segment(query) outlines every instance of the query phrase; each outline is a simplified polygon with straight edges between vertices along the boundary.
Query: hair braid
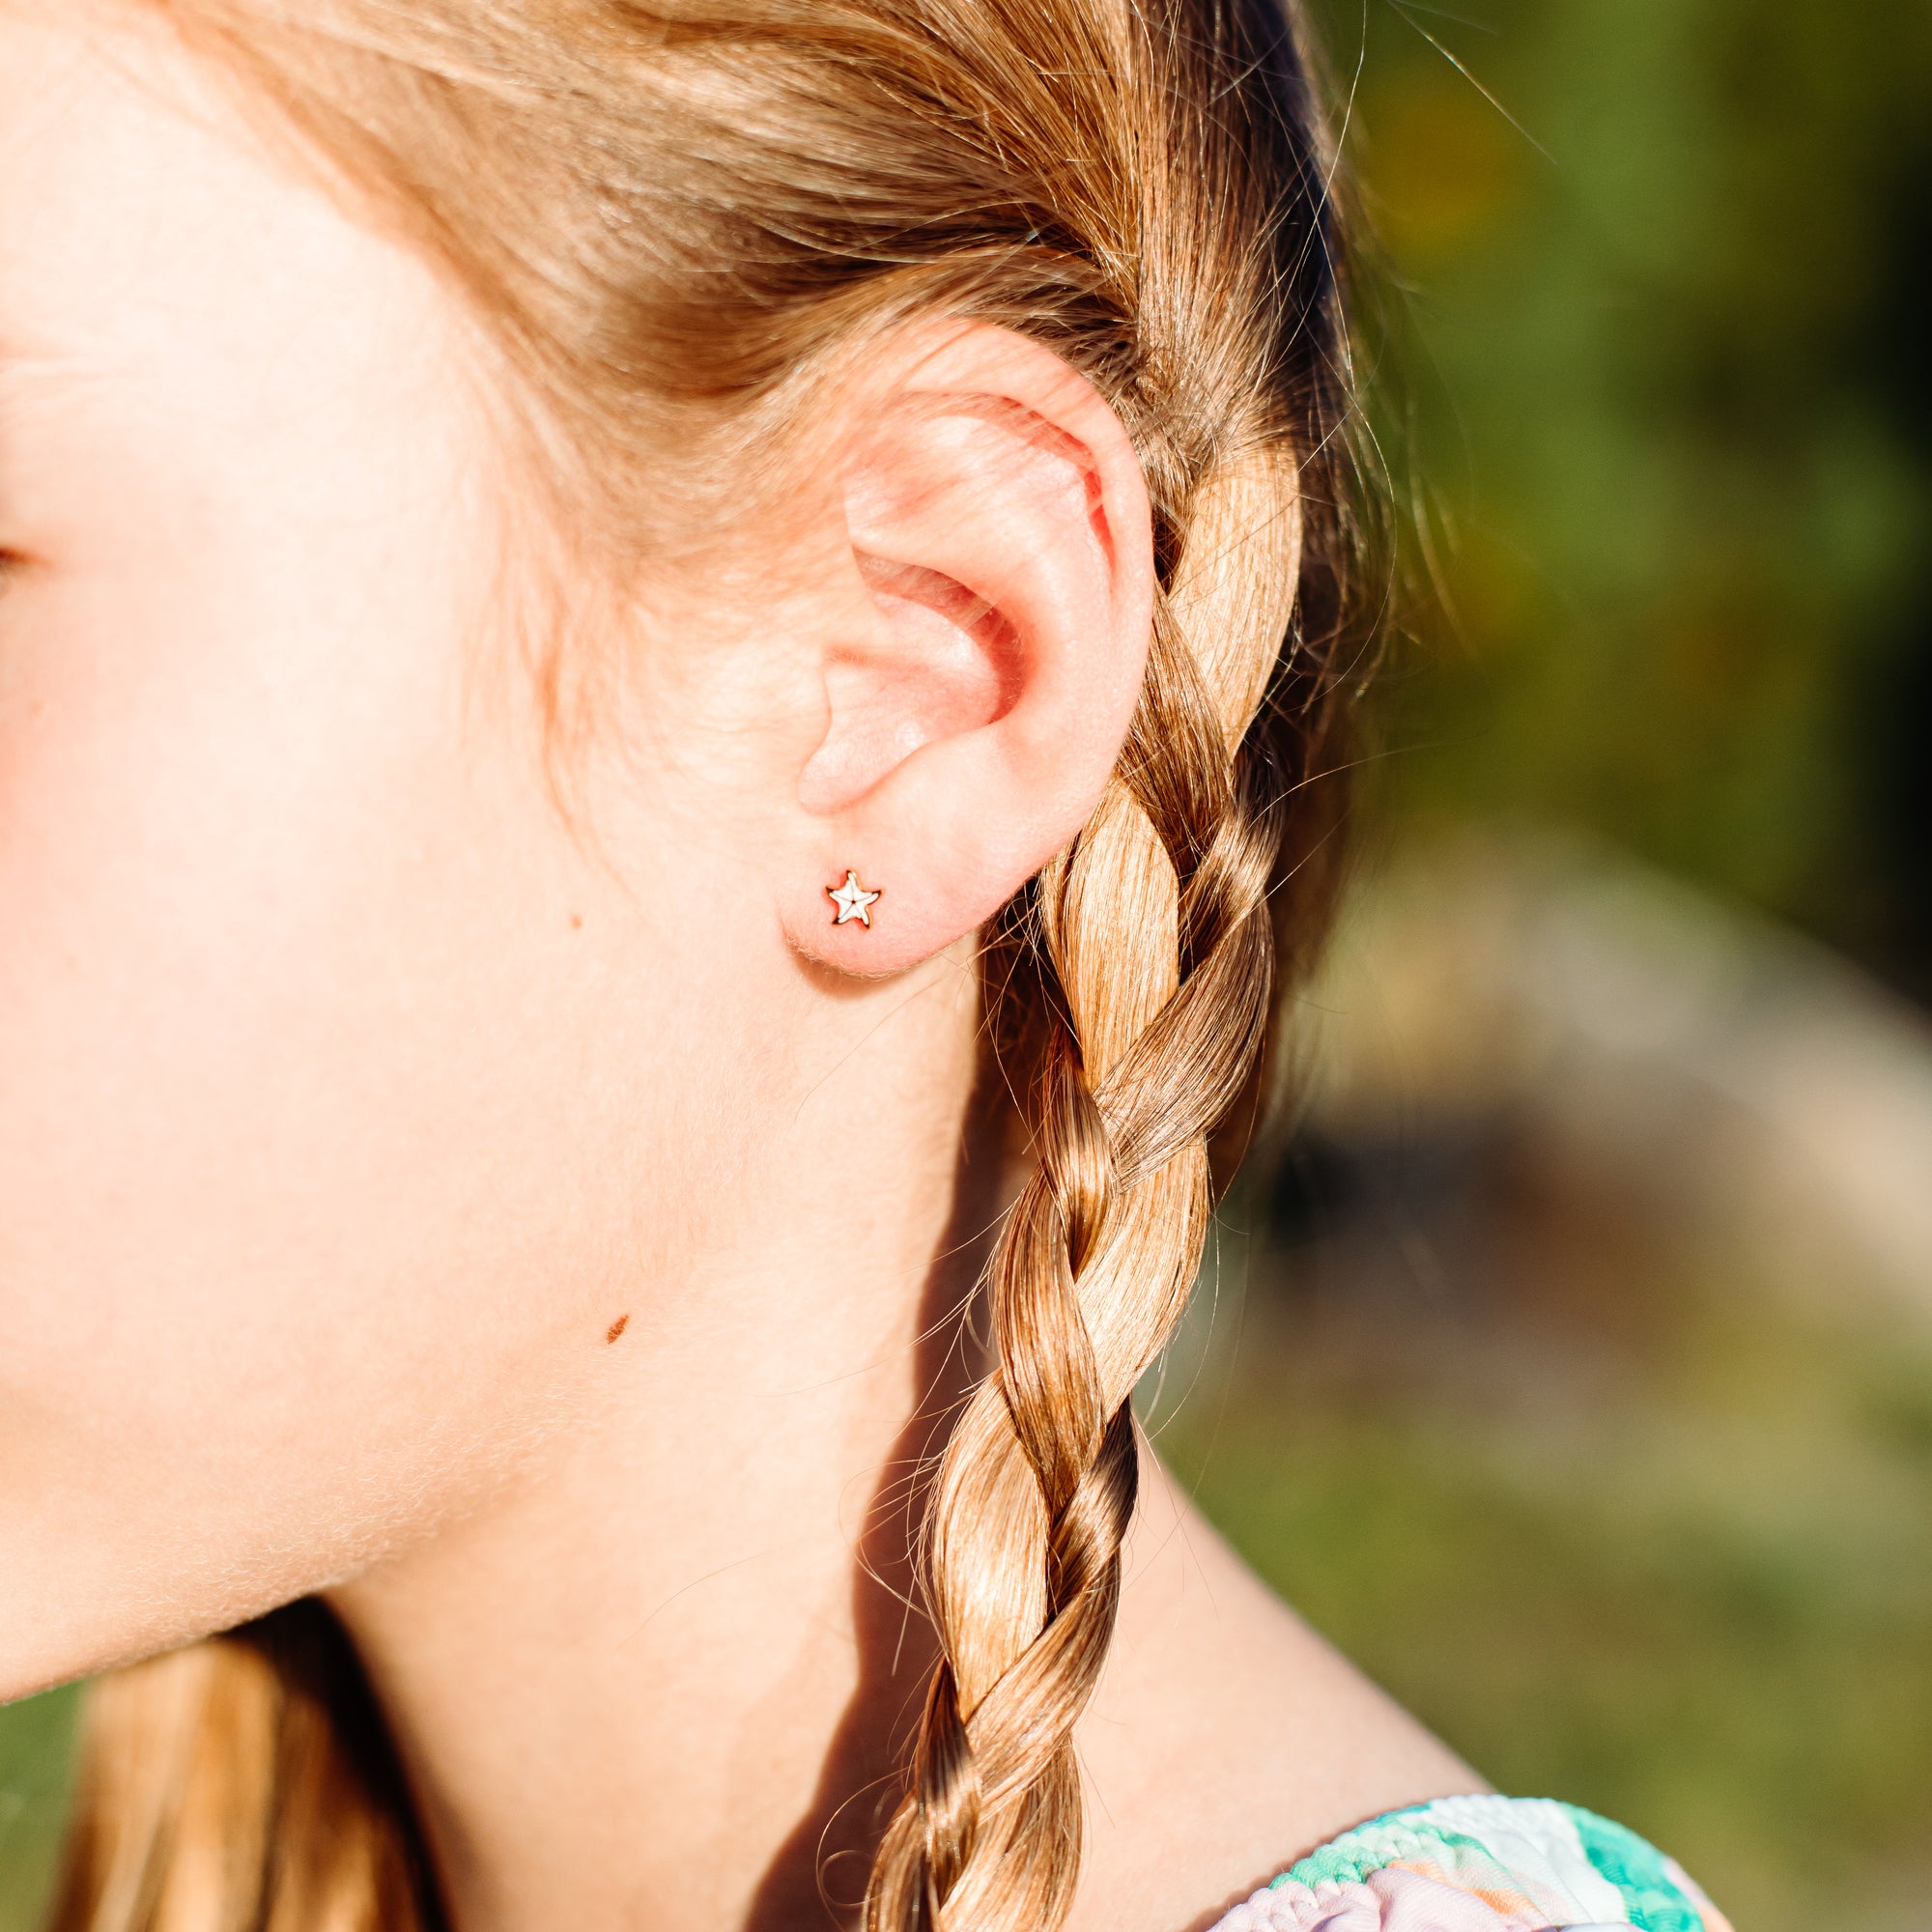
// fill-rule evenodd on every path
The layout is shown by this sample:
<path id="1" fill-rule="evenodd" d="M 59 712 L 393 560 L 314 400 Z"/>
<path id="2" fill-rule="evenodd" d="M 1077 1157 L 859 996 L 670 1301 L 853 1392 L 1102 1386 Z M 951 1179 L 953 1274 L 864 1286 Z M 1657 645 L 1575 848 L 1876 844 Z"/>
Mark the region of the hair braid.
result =
<path id="1" fill-rule="evenodd" d="M 1011 1211 L 988 1278 L 999 1366 L 973 1397 L 940 1464 L 929 1543 L 929 1596 L 943 1654 L 915 1745 L 912 1789 L 889 1830 L 868 1899 L 868 1932 L 1048 1932 L 1065 1917 L 1079 1873 L 1082 1815 L 1072 1733 L 1096 1686 L 1118 1613 L 1122 1545 L 1134 1508 L 1139 1456 L 1130 1394 L 1179 1321 L 1200 1258 L 1210 1204 L 1208 1138 L 1251 1076 L 1266 1026 L 1274 954 L 1267 895 L 1281 842 L 1245 745 L 1281 661 L 1300 582 L 1304 498 L 1296 447 L 1319 477 L 1326 369 L 1301 391 L 1306 416 L 1294 422 L 1273 330 L 1287 321 L 1280 296 L 1323 239 L 1304 230 L 1299 262 L 1281 260 L 1273 214 L 1253 205 L 1244 259 L 1202 263 L 1201 224 L 1287 185 L 1268 138 L 1284 132 L 1280 98 L 1252 99 L 1282 53 L 1280 30 L 1246 48 L 1226 12 L 1178 7 L 1147 38 L 1144 80 L 1167 111 L 1144 119 L 1137 231 L 1105 253 L 1140 264 L 1131 292 L 1140 385 L 1159 401 L 1141 414 L 1143 458 L 1155 506 L 1162 582 L 1143 699 L 1112 781 L 1087 828 L 1036 883 L 1028 910 L 1046 1033 L 1033 1117 L 1037 1164 Z M 1183 422 L 1206 432 L 1186 446 L 1171 432 Z"/>
<path id="2" fill-rule="evenodd" d="M 1278 841 L 1244 781 L 1241 750 L 1279 629 L 1199 580 L 1163 599 L 1143 702 L 1112 783 L 1088 828 L 1037 882 L 1033 904 L 1038 958 L 1058 1022 L 1043 1050 L 1036 1126 L 1038 1160 L 1007 1223 L 988 1282 L 1000 1366 L 974 1396 L 942 1462 L 934 1507 L 930 1596 L 944 1652 L 916 1747 L 914 1788 L 888 1833 L 869 1907 L 872 1932 L 913 1926 L 1019 1932 L 1057 1925 L 1071 1902 L 1082 1826 L 1071 1733 L 1094 1690 L 1116 1620 L 1122 1541 L 1135 1504 L 1139 1454 L 1130 1393 L 1179 1321 L 1199 1260 L 1210 1201 L 1208 1138 L 1249 1078 L 1265 1025 L 1273 952 L 1266 895 Z M 1296 534 L 1292 469 L 1253 465 L 1210 494 L 1222 509 L 1274 497 L 1263 529 L 1293 582 Z M 1212 501 L 1200 505 L 1192 547 L 1217 537 Z M 1197 624 L 1220 649 L 1189 647 Z M 1248 651 L 1229 647 L 1245 615 Z"/>

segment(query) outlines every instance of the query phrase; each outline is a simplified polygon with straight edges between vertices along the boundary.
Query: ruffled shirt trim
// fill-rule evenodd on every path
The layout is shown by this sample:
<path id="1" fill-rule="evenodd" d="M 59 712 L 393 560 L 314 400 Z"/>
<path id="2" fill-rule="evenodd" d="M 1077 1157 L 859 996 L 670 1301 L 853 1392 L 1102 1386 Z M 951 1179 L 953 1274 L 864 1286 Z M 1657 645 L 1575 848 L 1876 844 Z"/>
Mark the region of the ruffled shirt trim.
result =
<path id="1" fill-rule="evenodd" d="M 1212 1932 L 1603 1932 L 1631 1926 L 1641 1932 L 1730 1932 L 1727 1922 L 1678 1865 L 1623 1827 L 1562 1802 L 1480 1795 L 1434 1801 L 1389 1813 L 1329 1841 L 1223 1918 Z"/>

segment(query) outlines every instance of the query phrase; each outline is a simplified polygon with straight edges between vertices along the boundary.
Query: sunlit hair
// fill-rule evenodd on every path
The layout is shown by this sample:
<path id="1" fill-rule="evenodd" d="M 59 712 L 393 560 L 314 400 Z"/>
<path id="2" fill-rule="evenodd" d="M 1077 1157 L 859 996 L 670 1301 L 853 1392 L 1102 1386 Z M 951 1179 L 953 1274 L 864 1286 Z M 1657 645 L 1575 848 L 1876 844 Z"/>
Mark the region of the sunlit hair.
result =
<path id="1" fill-rule="evenodd" d="M 1139 1461 L 1130 1392 L 1173 1333 L 1200 1258 L 1210 1206 L 1209 1138 L 1254 1091 L 1282 946 L 1298 954 L 1322 923 L 1334 827 L 1350 530 L 1349 392 L 1326 152 L 1297 26 L 1275 0 L 148 0 L 450 271 L 524 383 L 553 485 L 617 549 L 678 450 L 695 475 L 745 476 L 800 454 L 786 434 L 883 330 L 940 314 L 997 322 L 1048 345 L 1098 386 L 1134 439 L 1151 497 L 1159 589 L 1147 682 L 1123 753 L 1093 818 L 985 936 L 987 1032 L 1028 1116 L 1033 1166 L 1002 1232 L 985 1289 L 997 1364 L 956 1418 L 931 1487 L 923 1583 L 942 1652 L 866 1899 L 867 1932 L 1053 1932 L 1070 1905 L 1081 1861 L 1081 1798 L 1071 1737 L 1109 1649 Z M 342 1635 L 313 1604 L 109 1679 L 96 1689 L 57 1932 L 427 1932 L 440 1912 L 407 1795 Z M 563 637 L 541 664 L 554 712 L 595 702 Z"/>

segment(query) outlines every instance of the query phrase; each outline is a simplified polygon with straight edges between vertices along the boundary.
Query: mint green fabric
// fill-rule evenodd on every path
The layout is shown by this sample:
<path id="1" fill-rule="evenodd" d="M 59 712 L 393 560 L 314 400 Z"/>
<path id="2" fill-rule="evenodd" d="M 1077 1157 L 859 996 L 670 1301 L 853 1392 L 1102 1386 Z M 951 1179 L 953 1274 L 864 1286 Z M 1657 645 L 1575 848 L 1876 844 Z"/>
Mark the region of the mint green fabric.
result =
<path id="1" fill-rule="evenodd" d="M 1628 1829 L 1566 1803 L 1482 1794 L 1429 1802 L 1373 1819 L 1320 1847 L 1223 1918 L 1214 1932 L 1730 1932 L 1720 1914 L 1678 1866 Z"/>
<path id="2" fill-rule="evenodd" d="M 1630 1924 L 1643 1932 L 1701 1932 L 1703 1918 L 1671 1879 L 1667 1862 L 1656 1849 L 1623 1826 L 1574 1806 L 1565 1806 L 1577 1830 L 1592 1864 L 1624 1893 L 1630 1905 Z"/>

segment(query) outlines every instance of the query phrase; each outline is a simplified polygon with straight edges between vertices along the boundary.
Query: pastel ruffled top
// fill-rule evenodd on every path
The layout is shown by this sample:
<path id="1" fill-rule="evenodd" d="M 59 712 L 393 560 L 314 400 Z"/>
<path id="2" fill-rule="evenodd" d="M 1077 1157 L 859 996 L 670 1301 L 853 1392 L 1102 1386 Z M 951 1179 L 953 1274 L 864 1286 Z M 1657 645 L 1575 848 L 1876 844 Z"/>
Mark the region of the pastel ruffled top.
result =
<path id="1" fill-rule="evenodd" d="M 1632 1926 L 1643 1932 L 1730 1932 L 1727 1922 L 1678 1865 L 1623 1827 L 1568 1804 L 1483 1795 L 1438 1800 L 1389 1813 L 1329 1841 L 1223 1918 L 1212 1932 L 1599 1932 Z"/>

